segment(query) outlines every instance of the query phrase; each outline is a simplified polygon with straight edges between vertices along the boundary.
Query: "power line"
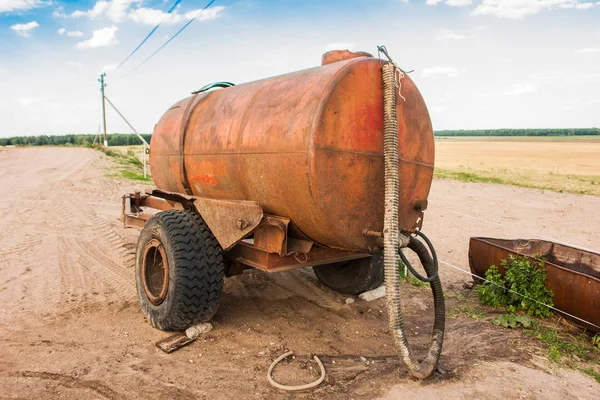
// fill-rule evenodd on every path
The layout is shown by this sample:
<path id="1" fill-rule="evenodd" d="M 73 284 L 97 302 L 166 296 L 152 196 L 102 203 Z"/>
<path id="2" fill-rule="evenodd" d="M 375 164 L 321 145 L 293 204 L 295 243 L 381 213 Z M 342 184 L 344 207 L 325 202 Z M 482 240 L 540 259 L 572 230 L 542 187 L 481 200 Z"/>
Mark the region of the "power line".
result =
<path id="1" fill-rule="evenodd" d="M 121 67 L 126 61 L 136 53 L 139 49 L 155 32 L 159 27 L 163 21 L 165 17 L 163 14 L 163 18 L 161 20 L 150 32 L 134 50 L 117 66 L 117 68 Z M 166 13 L 167 14 L 171 14 L 172 11 L 180 4 L 182 0 L 176 0 Z"/>
<path id="2" fill-rule="evenodd" d="M 200 12 L 189 21 L 160 47 L 139 65 L 128 73 L 125 75 L 128 75 L 141 67 L 172 41 L 176 37 L 185 29 L 200 15 L 217 0 L 211 0 Z"/>

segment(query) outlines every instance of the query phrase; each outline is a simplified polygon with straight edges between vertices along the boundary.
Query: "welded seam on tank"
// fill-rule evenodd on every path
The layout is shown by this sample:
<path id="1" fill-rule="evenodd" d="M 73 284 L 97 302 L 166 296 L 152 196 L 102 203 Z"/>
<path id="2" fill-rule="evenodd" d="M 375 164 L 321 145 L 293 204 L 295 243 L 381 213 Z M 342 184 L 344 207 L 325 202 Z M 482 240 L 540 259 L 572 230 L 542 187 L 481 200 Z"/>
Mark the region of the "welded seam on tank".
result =
<path id="1" fill-rule="evenodd" d="M 257 98 L 265 92 L 265 88 L 264 85 L 260 85 L 254 92 L 250 100 L 246 102 L 246 106 L 238 128 L 238 133 L 235 148 L 237 149 L 242 148 L 245 135 L 245 131 L 250 117 L 250 111 L 255 103 Z M 236 175 L 246 182 L 247 178 L 247 171 L 242 162 L 235 162 Z M 248 192 L 247 185 L 239 185 L 238 189 L 242 192 L 245 199 L 250 199 L 251 197 Z M 238 157 L 241 155 L 252 154 L 248 153 L 234 152 L 236 153 L 212 153 L 221 155 L 228 154 L 234 155 Z M 197 155 L 208 155 L 206 154 L 194 154 Z"/>
<path id="2" fill-rule="evenodd" d="M 316 146 L 316 150 L 321 150 L 333 152 L 345 153 L 362 155 L 375 157 L 379 158 L 383 158 L 383 154 L 380 154 L 372 152 L 366 152 L 358 150 L 343 149 L 333 148 L 329 146 Z M 415 164 L 426 167 L 433 168 L 434 166 L 433 164 L 429 164 L 418 161 L 417 160 L 409 159 L 403 157 L 399 157 L 399 161 L 400 160 L 406 163 L 410 163 Z"/>
<path id="3" fill-rule="evenodd" d="M 313 190 L 312 165 L 311 160 L 314 160 L 315 155 L 317 148 L 315 140 L 317 129 L 321 124 L 319 118 L 322 116 L 325 106 L 328 102 L 333 92 L 330 90 L 324 97 L 323 93 L 317 106 L 314 118 L 311 127 L 315 133 L 311 135 L 306 154 L 306 165 L 307 171 L 306 175 L 310 197 L 312 200 L 313 205 L 311 213 L 320 221 L 324 221 L 327 220 L 323 218 L 319 209 L 316 205 L 316 201 Z M 343 70 L 349 65 L 353 63 L 366 60 L 361 57 L 360 58 L 350 59 L 341 66 L 330 78 L 326 85 L 323 85 L 324 90 L 331 87 L 332 83 L 341 80 Z M 343 246 L 339 243 L 333 244 L 330 243 L 330 246 L 325 246 L 337 248 L 337 246 Z M 310 239 L 319 244 L 324 245 L 316 241 L 314 237 Z"/>
<path id="4" fill-rule="evenodd" d="M 185 164 L 185 140 L 189 122 L 191 118 L 191 114 L 194 107 L 193 106 L 199 94 L 194 94 L 190 99 L 183 114 L 181 123 L 180 132 L 180 144 L 179 148 L 180 150 L 179 155 L 180 159 L 181 183 L 185 191 L 188 195 L 192 195 L 191 186 L 190 188 L 189 180 L 187 176 Z"/>
<path id="5" fill-rule="evenodd" d="M 198 153 L 199 152 L 192 153 L 185 153 L 186 156 L 221 156 L 230 155 L 234 156 L 241 155 L 267 155 L 290 154 L 305 154 L 305 151 L 284 151 L 262 152 L 246 152 L 233 151 L 229 152 L 216 152 Z M 179 156 L 179 153 L 164 153 L 159 156 Z"/>

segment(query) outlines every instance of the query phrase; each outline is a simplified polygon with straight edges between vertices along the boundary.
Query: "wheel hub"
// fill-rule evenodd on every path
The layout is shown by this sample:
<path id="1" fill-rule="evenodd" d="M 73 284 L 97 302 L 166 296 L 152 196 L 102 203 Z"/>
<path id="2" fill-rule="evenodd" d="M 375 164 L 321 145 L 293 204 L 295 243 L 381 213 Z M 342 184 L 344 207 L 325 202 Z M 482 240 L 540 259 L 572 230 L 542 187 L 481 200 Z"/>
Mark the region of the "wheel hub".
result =
<path id="1" fill-rule="evenodd" d="M 156 239 L 151 239 L 144 248 L 142 259 L 142 270 L 141 272 L 144 291 L 150 302 L 154 305 L 160 305 L 165 299 L 167 295 L 169 283 L 168 275 L 169 271 L 168 263 L 164 247 L 160 241 Z"/>

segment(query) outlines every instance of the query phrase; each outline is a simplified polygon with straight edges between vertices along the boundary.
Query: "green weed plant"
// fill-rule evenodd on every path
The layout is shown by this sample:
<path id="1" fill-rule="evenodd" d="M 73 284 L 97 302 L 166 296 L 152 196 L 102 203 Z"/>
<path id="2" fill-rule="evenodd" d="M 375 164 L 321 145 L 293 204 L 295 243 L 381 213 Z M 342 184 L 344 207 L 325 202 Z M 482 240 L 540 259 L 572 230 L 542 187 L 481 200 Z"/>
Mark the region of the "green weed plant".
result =
<path id="1" fill-rule="evenodd" d="M 549 307 L 553 307 L 553 292 L 545 287 L 546 277 L 545 260 L 536 256 L 533 260 L 520 256 L 510 255 L 508 259 L 501 260 L 501 265 L 505 273 L 503 277 L 498 268 L 493 264 L 485 274 L 486 281 L 476 288 L 480 303 L 494 307 L 504 307 L 511 313 L 524 310 L 529 316 L 542 317 L 548 317 L 552 315 L 552 311 Z"/>

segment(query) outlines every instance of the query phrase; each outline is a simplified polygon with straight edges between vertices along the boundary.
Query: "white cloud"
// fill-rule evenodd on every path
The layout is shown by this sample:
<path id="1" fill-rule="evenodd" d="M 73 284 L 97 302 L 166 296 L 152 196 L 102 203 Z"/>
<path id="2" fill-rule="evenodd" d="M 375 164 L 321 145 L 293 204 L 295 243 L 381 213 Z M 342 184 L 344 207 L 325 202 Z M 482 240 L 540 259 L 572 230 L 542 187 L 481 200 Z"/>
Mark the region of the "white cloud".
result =
<path id="1" fill-rule="evenodd" d="M 19 11 L 23 11 L 42 6 L 49 3 L 41 0 L 0 0 L 0 14 L 7 12 Z"/>
<path id="2" fill-rule="evenodd" d="M 465 109 L 468 111 L 475 112 L 479 112 L 484 111 L 490 109 L 488 108 L 490 107 L 479 104 L 480 105 L 475 105 L 467 106 Z"/>
<path id="3" fill-rule="evenodd" d="M 470 36 L 465 34 L 450 30 L 442 30 L 439 35 L 434 39 L 437 40 L 462 40 L 473 36 Z"/>
<path id="4" fill-rule="evenodd" d="M 598 104 L 600 104 L 600 98 L 596 98 L 598 99 L 593 99 L 585 102 L 585 105 L 588 106 L 594 106 Z"/>
<path id="5" fill-rule="evenodd" d="M 356 49 L 356 45 L 354 43 L 348 42 L 334 42 L 336 43 L 331 43 L 326 45 L 324 49 L 325 52 L 336 50 L 351 50 L 351 51 Z"/>
<path id="6" fill-rule="evenodd" d="M 141 24 L 150 25 L 154 26 L 160 23 L 168 25 L 177 24 L 183 21 L 188 21 L 195 18 L 199 21 L 213 20 L 220 17 L 222 12 L 226 8 L 222 6 L 215 7 L 212 7 L 205 10 L 200 9 L 192 10 L 183 14 L 179 14 L 176 10 L 170 14 L 157 9 L 139 7 L 128 14 L 128 18 L 134 22 Z"/>
<path id="7" fill-rule="evenodd" d="M 452 30 L 446 29 L 441 30 L 439 34 L 434 39 L 440 41 L 449 40 L 458 40 L 473 39 L 479 37 L 480 33 L 488 29 L 488 27 L 479 25 L 478 26 L 474 26 L 465 30 L 459 31 Z"/>
<path id="8" fill-rule="evenodd" d="M 98 0 L 95 4 L 93 8 L 85 11 L 77 10 L 71 13 L 69 17 L 75 18 L 88 17 L 86 18 L 94 19 L 105 16 L 112 21 L 117 22 L 123 21 L 126 17 L 131 6 L 135 4 L 141 3 L 141 0 Z M 56 16 L 61 16 L 66 17 L 66 15 L 58 12 Z"/>
<path id="9" fill-rule="evenodd" d="M 59 8 L 53 11 L 52 16 L 58 18 L 68 18 L 68 14 L 67 16 L 63 11 L 62 13 L 63 8 L 61 7 L 59 7 Z"/>
<path id="10" fill-rule="evenodd" d="M 109 7 L 110 3 L 106 1 L 101 0 L 95 3 L 93 8 L 86 11 L 77 10 L 71 13 L 69 17 L 76 18 L 87 17 L 91 19 L 94 19 L 99 17 L 107 11 Z M 114 13 L 114 15 L 118 15 L 118 13 Z"/>
<path id="11" fill-rule="evenodd" d="M 69 31 L 64 28 L 61 28 L 56 32 L 60 35 L 66 35 L 69 37 L 81 37 L 85 34 L 83 32 L 79 31 Z"/>
<path id="12" fill-rule="evenodd" d="M 574 54 L 587 54 L 596 53 L 600 52 L 600 48 L 583 48 L 574 52 Z"/>
<path id="13" fill-rule="evenodd" d="M 463 7 L 468 6 L 472 4 L 472 0 L 446 0 L 445 3 L 446 5 L 450 6 L 459 7 Z"/>
<path id="14" fill-rule="evenodd" d="M 484 0 L 480 5 L 479 4 L 471 14 L 475 16 L 482 15 L 494 15 L 500 18 L 515 19 L 521 19 L 528 15 L 538 14 L 544 7 L 541 3 L 536 0 L 508 1 L 502 0 Z"/>
<path id="15" fill-rule="evenodd" d="M 114 22 L 121 22 L 128 19 L 139 24 L 150 25 L 155 25 L 159 23 L 168 24 L 177 24 L 183 21 L 188 21 L 195 18 L 199 21 L 213 20 L 221 16 L 222 11 L 226 8 L 222 6 L 212 7 L 205 10 L 199 9 L 192 10 L 181 14 L 176 10 L 170 14 L 158 9 L 142 7 L 134 7 L 142 3 L 142 0 L 98 0 L 92 8 L 87 10 L 77 10 L 69 14 L 58 11 L 53 12 L 54 17 L 71 18 L 83 18 L 96 19 L 105 17 Z"/>
<path id="16" fill-rule="evenodd" d="M 502 93 L 507 96 L 508 96 L 524 94 L 531 93 L 535 91 L 535 88 L 533 84 L 529 83 L 522 83 L 518 84 L 513 84 L 509 91 Z"/>
<path id="17" fill-rule="evenodd" d="M 554 69 L 537 71 L 527 76 L 536 84 L 546 87 L 549 86 L 562 88 L 580 85 L 587 87 L 595 87 L 592 85 L 600 84 L 600 72 L 583 72 L 579 69 Z M 568 76 L 568 80 L 564 78 Z"/>
<path id="18" fill-rule="evenodd" d="M 69 62 L 68 60 L 68 64 L 71 66 L 78 68 L 82 68 L 83 66 L 84 65 L 80 62 L 78 62 L 70 60 Z"/>
<path id="19" fill-rule="evenodd" d="M 37 96 L 39 97 L 20 97 L 16 98 L 16 103 L 21 106 L 24 107 L 29 107 L 39 103 L 41 103 L 45 101 L 45 97 L 41 97 Z"/>
<path id="20" fill-rule="evenodd" d="M 432 6 L 434 6 L 442 2 L 449 6 L 456 7 L 463 7 L 471 5 L 473 1 L 471 0 L 426 0 L 426 4 Z"/>
<path id="21" fill-rule="evenodd" d="M 169 14 L 167 14 L 161 10 L 148 8 L 139 8 L 129 13 L 129 18 L 136 23 L 150 25 L 155 25 L 161 22 L 168 24 L 171 18 L 164 17 Z M 176 14 L 174 11 L 171 15 Z M 175 16 L 172 17 L 175 19 Z"/>
<path id="22" fill-rule="evenodd" d="M 103 73 L 115 70 L 118 66 L 117 64 L 107 64 L 109 65 L 105 65 L 100 72 L 101 73 Z"/>
<path id="23" fill-rule="evenodd" d="M 79 49 L 86 49 L 110 46 L 117 43 L 116 37 L 117 27 L 113 25 L 113 26 L 104 28 L 97 30 L 92 33 L 92 38 L 81 42 L 77 43 L 76 47 Z"/>
<path id="24" fill-rule="evenodd" d="M 459 70 L 456 68 L 448 66 L 435 66 L 437 67 L 424 68 L 421 75 L 424 78 L 432 77 L 433 76 L 440 75 L 445 76 L 449 78 L 456 78 L 459 74 Z"/>
<path id="25" fill-rule="evenodd" d="M 522 19 L 527 16 L 537 14 L 543 10 L 562 9 L 574 8 L 581 9 L 588 9 L 594 7 L 594 3 L 581 3 L 577 0 L 483 0 L 475 9 L 471 14 L 475 16 L 486 15 L 492 15 L 501 18 L 513 19 L 514 20 Z"/>
<path id="26" fill-rule="evenodd" d="M 10 29 L 14 30 L 15 32 L 21 36 L 25 37 L 29 37 L 30 35 L 30 31 L 40 26 L 39 25 L 36 21 L 31 21 L 31 22 L 23 24 L 16 24 L 11 26 Z"/>

